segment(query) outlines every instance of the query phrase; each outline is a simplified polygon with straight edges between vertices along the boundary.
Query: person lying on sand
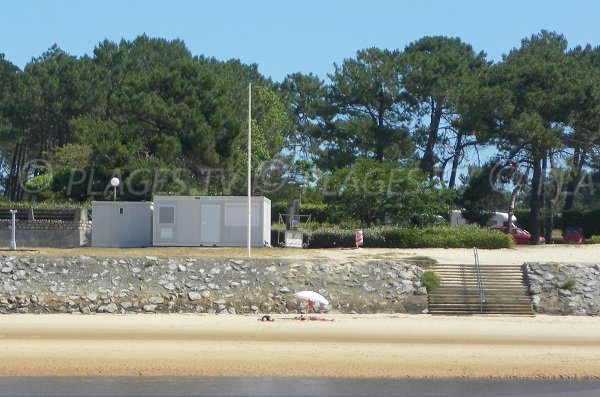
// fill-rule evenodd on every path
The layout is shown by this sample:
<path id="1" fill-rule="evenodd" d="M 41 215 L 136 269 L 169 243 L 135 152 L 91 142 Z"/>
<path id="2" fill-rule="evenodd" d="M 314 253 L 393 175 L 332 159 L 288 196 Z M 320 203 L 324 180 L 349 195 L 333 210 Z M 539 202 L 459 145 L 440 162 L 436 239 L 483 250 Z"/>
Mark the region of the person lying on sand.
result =
<path id="1" fill-rule="evenodd" d="M 260 321 L 264 322 L 268 321 L 266 322 L 272 322 L 276 320 L 269 315 L 264 315 L 260 320 Z"/>
<path id="2" fill-rule="evenodd" d="M 297 316 L 293 319 L 304 321 L 334 321 L 334 319 L 319 318 L 319 317 L 312 316 L 308 316 L 300 315 L 301 316 Z"/>

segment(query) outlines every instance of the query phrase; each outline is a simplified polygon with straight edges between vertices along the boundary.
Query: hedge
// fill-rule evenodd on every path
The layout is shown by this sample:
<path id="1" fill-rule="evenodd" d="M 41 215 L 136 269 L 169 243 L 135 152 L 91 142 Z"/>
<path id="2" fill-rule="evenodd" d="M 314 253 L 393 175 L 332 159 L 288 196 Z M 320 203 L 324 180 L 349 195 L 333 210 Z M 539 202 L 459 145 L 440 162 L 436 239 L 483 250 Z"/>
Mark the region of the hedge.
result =
<path id="1" fill-rule="evenodd" d="M 437 226 L 422 228 L 380 227 L 367 228 L 363 229 L 364 247 L 375 248 L 467 248 L 476 247 L 486 249 L 508 248 L 513 246 L 513 242 L 510 236 L 493 230 L 474 227 L 458 227 Z M 355 247 L 355 229 L 322 228 L 311 231 L 305 231 L 304 242 L 310 248 L 344 248 Z M 277 232 L 282 230 L 274 228 L 272 232 L 272 244 L 277 245 Z"/>
<path id="2" fill-rule="evenodd" d="M 564 228 L 575 227 L 581 227 L 586 238 L 589 238 L 593 235 L 600 235 L 600 209 L 593 209 L 589 210 L 568 210 L 563 212 L 562 221 Z"/>

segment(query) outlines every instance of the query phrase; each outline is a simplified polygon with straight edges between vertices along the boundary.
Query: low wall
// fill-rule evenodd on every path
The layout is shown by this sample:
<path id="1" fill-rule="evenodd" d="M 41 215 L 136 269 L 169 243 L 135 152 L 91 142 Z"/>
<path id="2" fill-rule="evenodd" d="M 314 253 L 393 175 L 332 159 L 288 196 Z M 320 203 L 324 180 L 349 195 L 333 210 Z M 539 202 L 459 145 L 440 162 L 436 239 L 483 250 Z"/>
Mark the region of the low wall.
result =
<path id="1" fill-rule="evenodd" d="M 600 315 L 600 264 L 564 263 L 524 263 L 523 270 L 528 281 L 535 312 L 549 314 L 578 315 Z"/>
<path id="2" fill-rule="evenodd" d="M 40 313 L 63 312 L 75 313 L 174 312 L 232 313 L 298 313 L 306 309 L 306 305 L 292 296 L 296 290 L 316 290 L 330 300 L 329 310 L 345 313 L 408 312 L 419 313 L 427 308 L 427 294 L 419 279 L 423 270 L 416 265 L 397 261 L 338 262 L 326 261 L 294 261 L 203 259 L 169 259 L 153 257 L 137 258 L 49 257 L 0 255 L 0 313 Z"/>
<path id="3" fill-rule="evenodd" d="M 15 224 L 15 238 L 17 247 L 52 247 L 67 248 L 85 246 L 89 244 L 91 236 L 91 221 L 83 220 L 73 221 L 51 220 L 17 220 Z M 7 248 L 12 238 L 12 220 L 0 219 L 0 240 Z"/>

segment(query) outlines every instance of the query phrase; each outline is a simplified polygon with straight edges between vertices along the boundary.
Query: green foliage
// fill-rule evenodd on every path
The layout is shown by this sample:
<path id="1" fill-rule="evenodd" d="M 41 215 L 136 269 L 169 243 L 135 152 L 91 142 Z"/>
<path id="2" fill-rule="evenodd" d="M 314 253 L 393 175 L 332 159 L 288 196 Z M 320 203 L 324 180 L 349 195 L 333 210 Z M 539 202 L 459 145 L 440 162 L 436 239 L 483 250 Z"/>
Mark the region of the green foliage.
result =
<path id="1" fill-rule="evenodd" d="M 595 209 L 583 210 L 576 210 L 578 209 L 564 211 L 562 215 L 562 221 L 563 229 L 574 227 L 581 227 L 586 238 L 588 238 L 593 235 L 600 235 L 600 207 Z"/>
<path id="2" fill-rule="evenodd" d="M 41 194 L 47 192 L 52 182 L 52 176 L 48 174 L 43 174 L 30 179 L 26 182 L 25 187 L 27 191 L 33 194 Z"/>
<path id="3" fill-rule="evenodd" d="M 333 205 L 305 203 L 303 202 L 299 208 L 299 215 L 311 215 L 311 222 L 322 223 L 331 222 L 331 215 L 335 210 Z M 272 222 L 277 222 L 279 218 L 279 214 L 287 214 L 289 203 L 281 202 L 271 204 L 271 218 Z"/>
<path id="4" fill-rule="evenodd" d="M 71 201 L 63 201 L 50 201 L 36 202 L 33 206 L 33 208 L 46 209 L 73 209 L 85 207 L 86 208 L 91 208 L 91 203 L 83 203 Z M 3 197 L 0 197 L 0 208 L 10 209 L 25 210 L 32 208 L 32 203 L 23 201 L 17 202 L 11 201 Z"/>
<path id="5" fill-rule="evenodd" d="M 479 169 L 472 169 L 467 183 L 460 196 L 459 202 L 464 209 L 461 214 L 469 223 L 473 223 L 482 226 L 488 226 L 490 220 L 493 214 L 497 210 L 503 210 L 503 213 L 508 207 L 508 201 L 505 195 L 495 188 L 495 181 L 498 177 L 496 168 L 497 160 L 492 160 Z"/>
<path id="6" fill-rule="evenodd" d="M 483 53 L 476 53 L 458 38 L 422 37 L 401 51 L 367 48 L 335 65 L 328 83 L 313 75 L 291 74 L 279 85 L 259 74 L 257 65 L 246 65 L 237 60 L 221 61 L 191 54 L 182 41 L 143 36 L 115 43 L 105 39 L 89 56 L 73 57 L 55 45 L 27 65 L 22 71 L 0 56 L 0 191 L 11 200 L 82 201 L 110 198 L 109 178 L 117 176 L 124 182 L 117 192 L 120 200 L 147 200 L 154 194 L 246 194 L 247 88 L 251 81 L 253 89 L 252 106 L 254 194 L 262 194 L 284 203 L 302 195 L 301 213 L 313 213 L 313 220 L 353 228 L 391 222 L 400 225 L 427 225 L 438 215 L 448 213 L 454 193 L 441 188 L 450 168 L 449 188 L 453 188 L 458 168 L 469 147 L 482 143 L 495 145 L 505 161 L 533 168 L 533 178 L 524 182 L 530 186 L 530 218 L 517 214 L 520 225 L 537 231 L 551 228 L 544 212 L 552 213 L 547 171 L 541 171 L 544 162 L 555 168 L 552 152 L 572 153 L 567 183 L 586 167 L 597 168 L 590 156 L 597 151 L 600 131 L 600 49 L 589 46 L 567 50 L 566 38 L 556 33 L 543 31 L 526 39 L 498 63 L 488 64 Z M 473 174 L 461 197 L 466 218 L 484 223 L 487 211 L 507 208 L 506 196 L 485 186 L 490 164 Z M 600 220 L 595 213 L 566 213 L 564 226 L 582 226 L 586 235 L 600 235 Z M 47 170 L 34 169 L 30 159 L 47 159 Z M 373 231 L 372 241 L 386 241 L 386 232 Z M 593 192 L 577 203 L 594 206 Z M 575 192 L 576 183 L 569 183 L 570 192 Z M 418 163 L 424 174 L 415 171 Z"/>
<path id="7" fill-rule="evenodd" d="M 561 287 L 561 289 L 567 290 L 571 292 L 573 291 L 576 285 L 576 284 L 575 280 L 571 279 L 567 279 L 569 280 L 565 280 Z"/>
<path id="8" fill-rule="evenodd" d="M 357 51 L 356 58 L 345 59 L 341 65 L 334 64 L 335 72 L 329 75 L 332 82 L 329 97 L 335 111 L 330 116 L 329 128 L 322 133 L 320 141 L 321 152 L 318 161 L 321 168 L 325 170 L 332 170 L 350 165 L 358 158 L 363 157 L 373 158 L 378 161 L 399 161 L 412 157 L 414 149 L 403 120 L 402 87 L 398 82 L 400 72 L 398 60 L 400 52 L 371 48 Z"/>
<path id="9" fill-rule="evenodd" d="M 600 244 L 600 235 L 593 235 L 586 239 L 586 244 Z"/>
<path id="10" fill-rule="evenodd" d="M 431 292 L 440 287 L 441 283 L 441 279 L 439 275 L 432 271 L 425 271 L 422 275 L 420 279 L 422 285 L 426 288 L 428 292 Z"/>
<path id="11" fill-rule="evenodd" d="M 442 213 L 448 213 L 452 199 L 451 193 L 437 188 L 427 177 L 416 170 L 390 163 L 364 159 L 359 159 L 353 166 L 338 170 L 332 175 L 321 182 L 320 188 L 331 203 L 336 204 L 346 215 L 346 219 L 352 219 L 360 221 L 362 225 L 382 224 L 387 217 L 391 218 L 394 223 L 403 224 L 419 224 Z"/>
<path id="12" fill-rule="evenodd" d="M 512 247 L 514 243 L 509 235 L 490 230 L 473 227 L 436 227 L 414 228 L 392 227 L 373 227 L 363 229 L 364 247 L 379 248 L 467 248 L 478 247 L 484 249 L 495 249 Z M 321 228 L 307 232 L 309 248 L 346 248 L 355 246 L 355 229 L 327 228 Z"/>
<path id="13" fill-rule="evenodd" d="M 575 110 L 572 100 L 573 76 L 572 61 L 566 53 L 567 43 L 564 37 L 553 32 L 543 31 L 522 41 L 521 47 L 510 52 L 502 62 L 492 67 L 478 93 L 470 98 L 473 102 L 470 114 L 465 117 L 475 122 L 470 125 L 480 131 L 482 140 L 495 144 L 507 160 L 521 162 L 533 170 L 530 185 L 530 207 L 532 211 L 532 222 L 527 226 L 536 239 L 540 234 L 540 226 L 537 221 L 543 205 L 542 182 L 544 177 L 542 163 L 549 153 L 558 150 L 567 134 L 571 110 Z"/>
<path id="14" fill-rule="evenodd" d="M 467 136 L 471 135 L 473 130 L 461 127 L 460 120 L 460 110 L 464 108 L 463 103 L 471 88 L 478 83 L 478 76 L 485 72 L 487 65 L 484 52 L 476 54 L 471 46 L 463 42 L 458 38 L 450 38 L 442 36 L 426 36 L 408 45 L 400 57 L 402 84 L 405 91 L 406 111 L 412 115 L 415 125 L 414 139 L 417 146 L 423 148 L 424 152 L 420 162 L 420 170 L 433 177 L 435 165 L 439 160 L 450 155 L 458 166 L 467 144 Z M 452 189 L 454 186 L 454 180 L 451 176 L 449 183 Z M 421 125 L 424 120 L 430 120 L 429 125 Z"/>
<path id="15" fill-rule="evenodd" d="M 153 259 L 146 261 L 145 263 L 145 267 L 152 267 L 157 265 L 157 264 L 156 260 L 151 260 Z"/>

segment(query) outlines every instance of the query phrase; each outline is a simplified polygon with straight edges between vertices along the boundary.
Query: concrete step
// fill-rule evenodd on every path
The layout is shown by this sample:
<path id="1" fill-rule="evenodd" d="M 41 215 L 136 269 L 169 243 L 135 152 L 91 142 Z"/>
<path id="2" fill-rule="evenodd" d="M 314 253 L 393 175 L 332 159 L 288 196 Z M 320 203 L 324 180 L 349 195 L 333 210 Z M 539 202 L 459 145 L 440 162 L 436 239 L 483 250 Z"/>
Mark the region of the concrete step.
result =
<path id="1" fill-rule="evenodd" d="M 433 314 L 506 314 L 532 315 L 533 313 L 528 287 L 523 277 L 521 267 L 506 265 L 481 266 L 478 275 L 475 265 L 438 265 L 432 269 L 441 279 L 440 287 L 429 293 L 429 312 Z M 485 295 L 485 301 L 482 306 L 480 300 L 480 281 Z"/>

